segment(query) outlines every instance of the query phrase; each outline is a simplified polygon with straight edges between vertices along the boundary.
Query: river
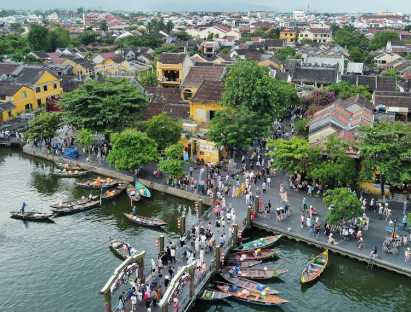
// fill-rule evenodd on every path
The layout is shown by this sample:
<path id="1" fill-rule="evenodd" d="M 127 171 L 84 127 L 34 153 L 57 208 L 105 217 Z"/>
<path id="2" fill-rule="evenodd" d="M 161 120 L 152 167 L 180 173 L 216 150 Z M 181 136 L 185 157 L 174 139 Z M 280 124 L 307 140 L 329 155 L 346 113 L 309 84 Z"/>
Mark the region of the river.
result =
<path id="1" fill-rule="evenodd" d="M 196 220 L 193 202 L 154 192 L 153 198 L 138 203 L 137 210 L 139 214 L 160 218 L 170 224 L 163 230 L 155 230 L 136 226 L 125 219 L 122 213 L 131 210 L 127 195 L 110 202 L 103 202 L 103 207 L 68 216 L 56 217 L 54 223 L 37 223 L 11 219 L 8 211 L 20 209 L 23 200 L 28 204 L 26 210 L 32 209 L 49 211 L 49 205 L 89 194 L 88 190 L 76 188 L 73 179 L 61 179 L 49 174 L 54 168 L 53 164 L 22 154 L 19 149 L 8 149 L 0 148 L 0 159 L 0 311 L 33 312 L 62 311 L 66 312 L 89 311 L 103 311 L 105 301 L 99 291 L 121 261 L 108 249 L 108 237 L 112 236 L 128 242 L 140 250 L 146 250 L 145 266 L 147 270 L 151 259 L 155 256 L 155 239 L 163 234 L 168 238 L 176 238 L 178 234 L 176 215 L 187 214 L 187 224 L 191 224 Z M 280 279 L 267 283 L 281 292 L 281 296 L 291 302 L 277 309 L 240 303 L 229 300 L 215 305 L 198 301 L 193 311 L 240 311 L 246 309 L 252 311 L 325 311 L 411 311 L 411 284 L 407 278 L 380 269 L 367 270 L 367 266 L 334 254 L 330 254 L 330 264 L 320 280 L 308 286 L 302 286 L 299 280 L 300 273 L 306 262 L 320 251 L 315 248 L 282 239 L 279 246 L 282 250 L 280 259 L 266 265 L 288 270 Z M 250 230 L 247 237 L 257 237 L 265 234 Z"/>

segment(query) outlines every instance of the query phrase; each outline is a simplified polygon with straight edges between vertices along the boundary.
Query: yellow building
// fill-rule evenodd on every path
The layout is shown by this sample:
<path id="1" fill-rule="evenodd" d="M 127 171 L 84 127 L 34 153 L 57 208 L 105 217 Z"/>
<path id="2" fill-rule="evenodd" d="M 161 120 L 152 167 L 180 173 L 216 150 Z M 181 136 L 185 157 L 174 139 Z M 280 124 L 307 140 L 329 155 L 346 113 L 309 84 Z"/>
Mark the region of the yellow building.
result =
<path id="1" fill-rule="evenodd" d="M 85 76 L 89 75 L 94 72 L 95 68 L 95 66 L 93 63 L 86 61 L 83 60 L 83 62 L 77 63 L 75 66 L 74 65 L 72 70 L 73 74 L 78 75 L 82 74 L 81 75 Z"/>
<path id="2" fill-rule="evenodd" d="M 201 158 L 204 162 L 206 164 L 210 162 L 218 163 L 220 159 L 220 155 L 219 150 L 215 143 L 213 142 L 208 141 L 200 139 L 196 141 L 197 145 L 197 158 L 201 160 Z"/>
<path id="3" fill-rule="evenodd" d="M 15 117 L 19 114 L 37 107 L 37 103 L 34 90 L 33 90 L 28 87 L 21 84 L 11 83 L 0 83 L 0 124 Z"/>
<path id="4" fill-rule="evenodd" d="M 286 40 L 288 42 L 296 42 L 297 34 L 297 32 L 293 30 L 288 29 L 284 29 L 280 32 L 280 36 L 279 39 Z"/>
<path id="5" fill-rule="evenodd" d="M 159 87 L 179 88 L 181 84 L 188 72 L 193 63 L 191 59 L 187 53 L 162 53 L 157 63 L 157 79 Z"/>
<path id="6" fill-rule="evenodd" d="M 264 66 L 275 69 L 275 70 L 282 71 L 284 67 L 284 65 L 281 61 L 274 57 L 270 57 L 269 59 L 266 59 L 259 62 L 260 67 L 261 66 Z"/>
<path id="7" fill-rule="evenodd" d="M 219 104 L 221 100 L 222 94 L 224 92 L 224 88 L 223 84 L 219 81 L 210 81 L 204 80 L 200 85 L 197 91 L 192 98 L 190 102 L 190 118 L 201 125 L 199 126 L 207 127 L 209 122 L 213 118 L 216 111 L 225 109 Z"/>

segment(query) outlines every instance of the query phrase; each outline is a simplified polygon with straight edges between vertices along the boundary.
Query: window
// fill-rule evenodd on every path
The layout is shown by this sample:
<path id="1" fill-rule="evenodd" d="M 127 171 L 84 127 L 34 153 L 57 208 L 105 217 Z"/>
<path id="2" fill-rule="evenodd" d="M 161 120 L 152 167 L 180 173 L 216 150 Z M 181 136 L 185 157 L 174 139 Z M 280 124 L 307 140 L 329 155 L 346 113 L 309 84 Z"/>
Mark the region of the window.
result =
<path id="1" fill-rule="evenodd" d="M 30 111 L 32 108 L 32 104 L 26 104 L 25 106 L 25 110 Z"/>
<path id="2" fill-rule="evenodd" d="M 184 99 L 187 100 L 192 98 L 192 91 L 188 89 L 184 91 Z"/>
<path id="3" fill-rule="evenodd" d="M 58 85 L 57 87 L 57 82 L 54 82 L 54 89 L 57 89 Z"/>
<path id="4" fill-rule="evenodd" d="M 24 90 L 22 93 L 23 98 L 26 98 L 27 96 L 26 92 Z"/>
<path id="5" fill-rule="evenodd" d="M 36 86 L 36 93 L 40 93 L 41 91 L 41 87 L 40 86 Z"/>
<path id="6" fill-rule="evenodd" d="M 13 116 L 11 111 L 8 111 L 8 117 L 10 118 L 14 117 Z"/>
<path id="7" fill-rule="evenodd" d="M 201 119 L 205 119 L 206 115 L 205 117 L 205 110 L 203 109 L 197 109 L 198 114 L 198 118 Z"/>
<path id="8" fill-rule="evenodd" d="M 47 90 L 47 85 L 44 85 L 43 88 L 44 92 L 47 92 L 48 88 Z"/>
<path id="9" fill-rule="evenodd" d="M 39 108 L 41 105 L 41 99 L 38 99 L 37 102 Z"/>

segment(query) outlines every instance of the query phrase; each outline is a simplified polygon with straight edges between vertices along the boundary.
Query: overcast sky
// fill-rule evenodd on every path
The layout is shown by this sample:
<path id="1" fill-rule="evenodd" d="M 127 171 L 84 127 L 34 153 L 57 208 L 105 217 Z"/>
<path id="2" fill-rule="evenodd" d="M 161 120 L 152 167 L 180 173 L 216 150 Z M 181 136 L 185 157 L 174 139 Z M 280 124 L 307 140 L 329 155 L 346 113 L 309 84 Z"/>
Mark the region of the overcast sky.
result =
<path id="1" fill-rule="evenodd" d="M 310 7 L 310 11 L 321 12 L 381 12 L 385 11 L 394 12 L 402 12 L 407 13 L 411 11 L 410 6 L 410 0 L 313 0 L 309 1 L 305 0 L 222 0 L 126 0 L 70 0 L 66 1 L 44 0 L 17 0 L 9 1 L 3 0 L 0 6 L 3 9 L 37 9 L 44 10 L 57 8 L 74 10 L 79 7 L 83 7 L 87 9 L 143 11 L 165 11 L 169 10 L 178 11 L 236 11 L 259 10 L 272 10 L 276 12 L 290 12 L 294 10 L 302 9 L 306 10 L 309 2 Z"/>

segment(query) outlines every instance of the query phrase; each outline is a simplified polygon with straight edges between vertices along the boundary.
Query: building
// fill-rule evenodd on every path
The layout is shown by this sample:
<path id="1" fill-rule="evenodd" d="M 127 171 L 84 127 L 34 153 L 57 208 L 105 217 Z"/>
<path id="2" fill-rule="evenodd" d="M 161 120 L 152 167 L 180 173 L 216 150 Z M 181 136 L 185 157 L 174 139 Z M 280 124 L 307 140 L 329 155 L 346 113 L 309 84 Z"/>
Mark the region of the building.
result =
<path id="1" fill-rule="evenodd" d="M 303 10 L 294 10 L 293 13 L 293 19 L 304 19 L 306 15 L 305 11 Z"/>
<path id="2" fill-rule="evenodd" d="M 162 53 L 162 54 L 157 62 L 157 79 L 159 87 L 164 87 L 179 88 L 182 82 L 186 76 L 191 66 L 194 66 L 193 62 L 187 53 Z"/>
<path id="3" fill-rule="evenodd" d="M 297 32 L 288 28 L 281 30 L 279 39 L 284 40 L 288 43 L 292 43 L 296 42 L 297 34 Z"/>
<path id="4" fill-rule="evenodd" d="M 332 34 L 331 30 L 327 29 L 308 29 L 301 31 L 298 38 L 299 42 L 302 42 L 302 40 L 306 39 L 310 40 L 315 43 L 328 43 L 332 41 Z"/>
<path id="5" fill-rule="evenodd" d="M 37 103 L 34 90 L 22 84 L 7 82 L 2 82 L 0 85 L 0 124 L 8 120 L 15 118 L 19 114 L 23 113 L 37 107 Z"/>

